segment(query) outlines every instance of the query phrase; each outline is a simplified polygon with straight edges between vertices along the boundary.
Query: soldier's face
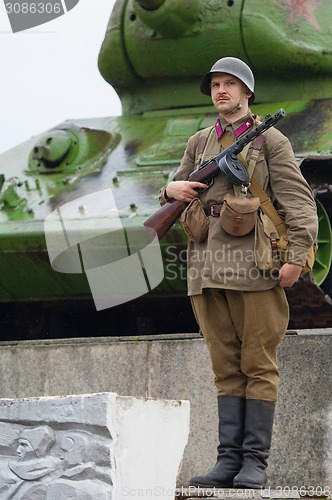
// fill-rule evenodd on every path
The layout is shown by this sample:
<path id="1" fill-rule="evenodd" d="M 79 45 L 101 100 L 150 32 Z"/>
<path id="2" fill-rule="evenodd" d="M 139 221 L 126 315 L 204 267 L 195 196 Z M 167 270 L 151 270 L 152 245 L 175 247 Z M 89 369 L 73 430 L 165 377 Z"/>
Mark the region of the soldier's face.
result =
<path id="1" fill-rule="evenodd" d="M 211 96 L 213 104 L 220 113 L 226 115 L 234 111 L 239 104 L 243 107 L 247 107 L 248 99 L 252 93 L 246 89 L 246 88 L 241 80 L 234 76 L 226 73 L 216 73 L 211 76 Z"/>
<path id="2" fill-rule="evenodd" d="M 19 445 L 16 452 L 19 458 L 19 460 L 22 460 L 27 459 L 33 457 L 35 458 L 36 456 L 35 452 L 30 442 L 25 439 L 20 439 L 19 441 Z"/>

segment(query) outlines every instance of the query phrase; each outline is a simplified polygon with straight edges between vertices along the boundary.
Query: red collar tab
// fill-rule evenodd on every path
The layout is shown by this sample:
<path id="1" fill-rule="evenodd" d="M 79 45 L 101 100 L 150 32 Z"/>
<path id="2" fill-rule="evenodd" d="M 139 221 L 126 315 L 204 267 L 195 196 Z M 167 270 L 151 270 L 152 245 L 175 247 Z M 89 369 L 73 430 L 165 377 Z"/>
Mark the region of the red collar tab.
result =
<path id="1" fill-rule="evenodd" d="M 235 130 L 235 135 L 237 139 L 240 135 L 241 135 L 252 126 L 254 122 L 252 118 L 250 116 L 239 128 Z"/>
<path id="2" fill-rule="evenodd" d="M 236 138 L 237 138 L 250 128 L 251 128 L 254 123 L 253 119 L 250 117 L 241 125 L 235 130 L 235 134 Z M 219 119 L 218 118 L 215 124 L 215 128 L 217 135 L 217 136 L 219 140 L 222 136 L 224 132 L 224 130 L 223 130 Z"/>
<path id="3" fill-rule="evenodd" d="M 217 135 L 217 136 L 219 140 L 222 136 L 224 131 L 223 130 L 220 122 L 218 118 L 215 124 L 215 128 Z"/>

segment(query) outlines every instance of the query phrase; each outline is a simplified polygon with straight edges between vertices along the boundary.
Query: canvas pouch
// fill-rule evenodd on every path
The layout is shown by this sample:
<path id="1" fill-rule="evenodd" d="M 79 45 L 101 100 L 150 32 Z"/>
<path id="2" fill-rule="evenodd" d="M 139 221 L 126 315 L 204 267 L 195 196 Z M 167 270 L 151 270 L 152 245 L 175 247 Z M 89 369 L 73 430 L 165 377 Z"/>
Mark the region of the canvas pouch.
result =
<path id="1" fill-rule="evenodd" d="M 233 236 L 244 236 L 253 230 L 256 224 L 257 215 L 257 211 L 261 202 L 258 197 L 249 198 L 243 195 L 235 196 L 228 193 L 225 197 L 220 212 L 220 223 L 225 232 Z"/>
<path id="2" fill-rule="evenodd" d="M 195 242 L 200 243 L 206 240 L 208 234 L 209 224 L 209 219 L 206 214 L 203 206 L 199 198 L 194 198 L 182 213 L 179 219 L 182 226 L 190 240 Z"/>
<path id="3" fill-rule="evenodd" d="M 279 236 L 275 226 L 267 215 L 260 210 L 259 210 L 255 228 L 255 241 L 254 248 L 255 264 L 258 269 L 271 271 L 275 270 L 277 271 L 284 263 L 288 262 L 289 246 L 289 242 L 285 233 Z M 314 265 L 317 248 L 317 244 L 315 242 L 308 252 L 305 265 L 302 269 L 301 276 L 311 271 Z M 283 218 L 283 213 L 278 211 L 279 215 Z"/>
<path id="4" fill-rule="evenodd" d="M 281 266 L 279 248 L 277 247 L 278 241 L 276 228 L 268 216 L 259 210 L 256 222 L 255 231 L 254 253 L 255 265 L 260 270 L 270 271 L 274 269 L 277 271 Z"/>
<path id="5" fill-rule="evenodd" d="M 277 243 L 278 250 L 280 258 L 281 265 L 288 262 L 288 257 L 289 249 L 288 251 L 289 243 L 286 235 L 281 235 Z M 301 276 L 311 271 L 314 265 L 316 257 L 316 254 L 318 246 L 315 241 L 314 244 L 310 247 L 307 255 L 305 264 L 302 269 Z"/>

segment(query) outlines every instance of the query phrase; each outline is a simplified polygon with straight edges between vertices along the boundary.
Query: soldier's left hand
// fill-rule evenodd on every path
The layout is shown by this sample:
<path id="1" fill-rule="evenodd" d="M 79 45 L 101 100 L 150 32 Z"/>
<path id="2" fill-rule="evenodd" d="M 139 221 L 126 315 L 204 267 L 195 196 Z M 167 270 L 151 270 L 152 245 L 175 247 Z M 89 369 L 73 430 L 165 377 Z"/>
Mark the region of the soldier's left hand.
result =
<path id="1" fill-rule="evenodd" d="M 298 280 L 300 276 L 302 268 L 302 267 L 296 264 L 288 263 L 286 263 L 280 268 L 279 273 L 279 277 L 280 279 L 279 284 L 282 288 L 289 287 L 293 286 Z"/>

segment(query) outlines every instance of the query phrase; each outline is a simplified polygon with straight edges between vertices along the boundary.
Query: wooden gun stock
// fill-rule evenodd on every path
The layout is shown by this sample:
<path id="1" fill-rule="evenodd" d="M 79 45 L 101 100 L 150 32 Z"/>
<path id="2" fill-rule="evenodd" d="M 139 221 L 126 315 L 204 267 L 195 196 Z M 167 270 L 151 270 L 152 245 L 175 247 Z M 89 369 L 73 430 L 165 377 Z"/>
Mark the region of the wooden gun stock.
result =
<path id="1" fill-rule="evenodd" d="M 164 237 L 164 236 L 173 225 L 180 216 L 188 204 L 189 203 L 182 201 L 174 200 L 168 202 L 165 204 L 144 222 L 144 226 L 154 229 L 156 232 L 159 240 Z"/>
<path id="2" fill-rule="evenodd" d="M 144 226 L 155 230 L 159 239 L 163 238 L 163 237 L 173 225 L 188 205 L 189 203 L 182 201 L 172 199 L 166 203 L 144 222 Z M 213 159 L 206 161 L 204 169 L 203 168 L 194 172 L 191 176 L 190 181 L 206 182 L 219 172 L 218 164 Z"/>

